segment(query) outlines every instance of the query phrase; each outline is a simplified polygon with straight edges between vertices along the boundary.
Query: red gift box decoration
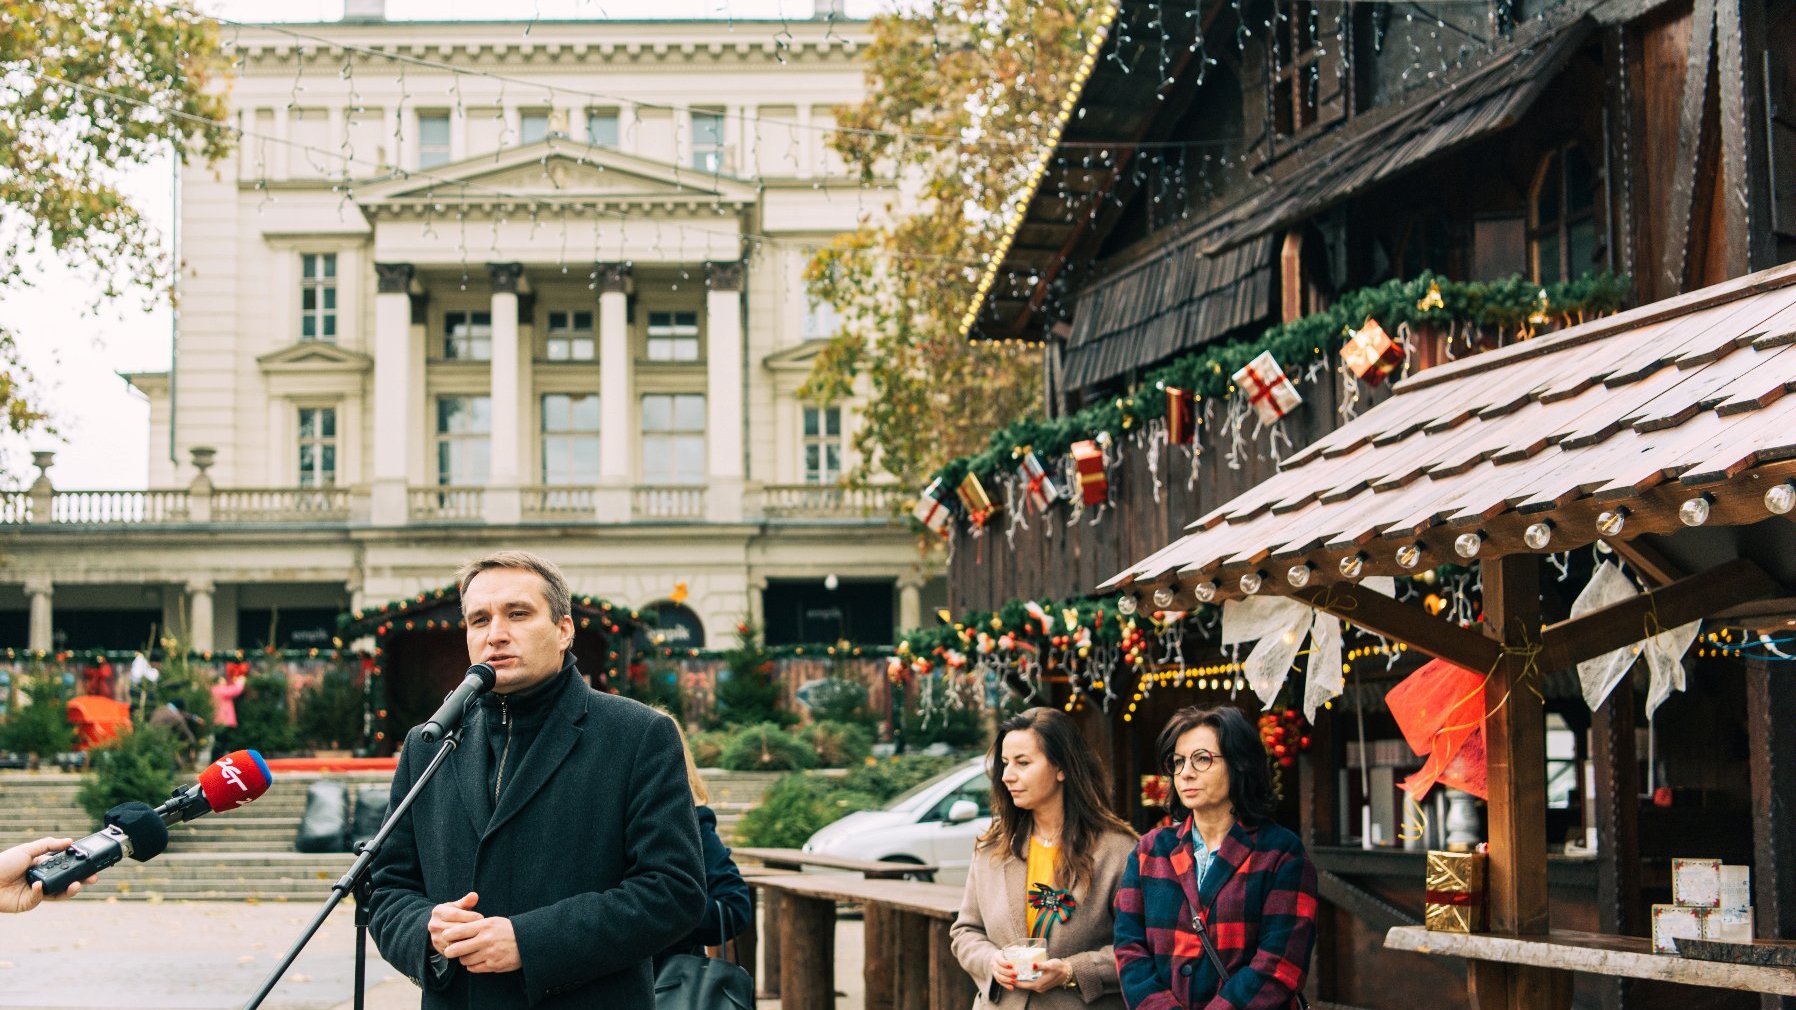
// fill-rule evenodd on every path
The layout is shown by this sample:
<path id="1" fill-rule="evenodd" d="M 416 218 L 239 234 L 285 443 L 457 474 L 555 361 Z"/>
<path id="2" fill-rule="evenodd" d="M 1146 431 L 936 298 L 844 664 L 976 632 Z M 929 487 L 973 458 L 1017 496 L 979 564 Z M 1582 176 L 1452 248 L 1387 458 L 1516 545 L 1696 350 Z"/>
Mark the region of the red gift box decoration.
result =
<path id="1" fill-rule="evenodd" d="M 1166 413 L 1169 443 L 1175 445 L 1185 445 L 1193 442 L 1195 435 L 1195 395 L 1190 391 L 1167 385 L 1166 390 Z"/>
<path id="2" fill-rule="evenodd" d="M 1108 502 L 1109 490 L 1102 450 L 1094 440 L 1084 440 L 1072 444 L 1070 450 L 1078 475 L 1082 502 L 1089 507 Z"/>
<path id="3" fill-rule="evenodd" d="M 1269 351 L 1263 351 L 1232 376 L 1234 384 L 1246 394 L 1262 423 L 1269 424 L 1276 422 L 1304 401 Z"/>
<path id="4" fill-rule="evenodd" d="M 1044 512 L 1059 496 L 1059 490 L 1047 476 L 1039 458 L 1031 449 L 1019 449 L 1020 455 L 1016 470 L 1018 477 L 1024 481 L 1027 497 L 1037 512 Z"/>
<path id="5" fill-rule="evenodd" d="M 925 489 L 913 509 L 913 515 L 928 528 L 945 538 L 949 536 L 949 526 L 951 515 L 943 496 L 942 480 L 938 477 Z"/>
<path id="6" fill-rule="evenodd" d="M 1376 320 L 1368 317 L 1362 327 L 1351 332 L 1341 351 L 1342 360 L 1359 379 L 1371 385 L 1379 385 L 1402 365 L 1404 358 L 1403 347 L 1386 332 Z"/>

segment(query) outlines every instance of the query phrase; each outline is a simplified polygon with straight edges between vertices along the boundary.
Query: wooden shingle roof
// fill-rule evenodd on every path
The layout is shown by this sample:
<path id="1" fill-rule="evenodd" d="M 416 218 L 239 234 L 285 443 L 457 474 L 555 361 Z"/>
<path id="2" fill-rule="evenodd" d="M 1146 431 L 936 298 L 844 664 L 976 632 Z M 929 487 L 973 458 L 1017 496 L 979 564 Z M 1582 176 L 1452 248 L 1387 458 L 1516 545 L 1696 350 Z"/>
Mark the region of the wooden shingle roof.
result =
<path id="1" fill-rule="evenodd" d="M 1106 589 L 1172 587 L 1182 607 L 1211 595 L 1197 586 L 1213 582 L 1215 600 L 1242 595 L 1241 576 L 1257 572 L 1267 592 L 1291 592 L 1290 569 L 1307 566 L 1313 587 L 1343 581 L 1342 559 L 1360 558 L 1359 576 L 1406 573 L 1395 554 L 1410 543 L 1424 547 L 1419 567 L 1467 560 L 1453 546 L 1466 533 L 1482 537 L 1476 558 L 1563 551 L 1598 540 L 1627 541 L 1646 535 L 1663 547 L 1698 548 L 1692 565 L 1759 553 L 1744 527 L 1763 526 L 1782 541 L 1794 527 L 1766 509 L 1765 490 L 1796 475 L 1796 398 L 1783 395 L 1796 387 L 1796 266 L 1784 266 L 1428 370 L 1397 385 L 1392 397 L 1288 459 L 1278 474 L 1192 523 L 1184 536 L 1104 583 Z M 1682 504 L 1704 496 L 1710 516 L 1699 530 L 1678 519 Z M 1527 526 L 1550 522 L 1550 540 L 1538 550 L 1523 541 Z M 1754 559 L 1786 582 L 1793 563 L 1781 556 Z M 1598 518 L 1606 513 L 1622 521 L 1610 536 L 1599 534 Z"/>

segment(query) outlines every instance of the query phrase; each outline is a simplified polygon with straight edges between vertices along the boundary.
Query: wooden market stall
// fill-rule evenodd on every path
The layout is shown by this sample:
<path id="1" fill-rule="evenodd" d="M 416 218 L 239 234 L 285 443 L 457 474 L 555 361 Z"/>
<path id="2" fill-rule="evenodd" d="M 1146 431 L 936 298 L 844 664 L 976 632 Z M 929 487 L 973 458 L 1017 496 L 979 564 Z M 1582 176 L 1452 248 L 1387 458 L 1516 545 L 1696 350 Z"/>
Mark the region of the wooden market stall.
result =
<path id="1" fill-rule="evenodd" d="M 1482 675 L 1489 785 L 1489 934 L 1530 939 L 1428 945 L 1412 926 L 1393 928 L 1387 946 L 1469 958 L 1471 1000 L 1477 1007 L 1540 1010 L 1570 1006 L 1570 970 L 1584 970 L 1772 993 L 1790 991 L 1752 972 L 1716 972 L 1712 966 L 1642 951 L 1636 938 L 1554 934 L 1548 920 L 1543 682 L 1548 675 L 1696 620 L 1782 631 L 1796 622 L 1796 534 L 1787 516 L 1796 504 L 1796 399 L 1782 396 L 1796 384 L 1796 267 L 1779 267 L 1427 371 L 1398 384 L 1392 397 L 1289 458 L 1278 474 L 1200 518 L 1172 543 L 1111 579 L 1104 588 L 1136 595 L 1144 609 L 1181 610 L 1256 594 L 1284 595 Z M 1796 937 L 1796 853 L 1790 847 L 1796 741 L 1773 713 L 1789 711 L 1794 692 L 1760 663 L 1747 669 L 1754 836 L 1755 933 L 1761 937 Z M 1619 603 L 1542 626 L 1541 558 L 1601 539 L 1655 585 Z M 1407 574 L 1442 560 L 1480 563 L 1483 620 L 1466 628 L 1363 588 L 1367 576 Z M 1597 717 L 1631 719 L 1631 708 L 1609 702 Z M 1610 799 L 1611 815 L 1628 819 L 1632 806 Z"/>

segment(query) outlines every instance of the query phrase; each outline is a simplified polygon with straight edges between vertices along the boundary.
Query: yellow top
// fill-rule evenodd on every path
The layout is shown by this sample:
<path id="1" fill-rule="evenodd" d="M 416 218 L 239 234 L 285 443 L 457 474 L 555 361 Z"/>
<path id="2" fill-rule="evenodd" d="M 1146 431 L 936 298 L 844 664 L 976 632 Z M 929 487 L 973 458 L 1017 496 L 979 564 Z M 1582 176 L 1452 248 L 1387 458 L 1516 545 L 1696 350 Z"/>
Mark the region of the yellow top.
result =
<path id="1" fill-rule="evenodd" d="M 1039 883 L 1053 887 L 1057 886 L 1057 873 L 1058 847 L 1043 844 L 1032 835 L 1029 844 L 1024 901 L 1025 905 L 1025 920 L 1031 937 L 1043 936 L 1040 920 L 1045 913 L 1027 905 L 1027 895 Z"/>

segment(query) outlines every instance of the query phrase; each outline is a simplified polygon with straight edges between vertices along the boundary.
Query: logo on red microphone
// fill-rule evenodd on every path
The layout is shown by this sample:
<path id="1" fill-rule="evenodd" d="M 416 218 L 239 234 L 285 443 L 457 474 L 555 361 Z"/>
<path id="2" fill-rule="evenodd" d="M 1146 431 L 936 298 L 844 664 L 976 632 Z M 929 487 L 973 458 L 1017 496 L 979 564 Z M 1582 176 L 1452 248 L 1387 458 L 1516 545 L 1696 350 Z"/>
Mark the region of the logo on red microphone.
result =
<path id="1" fill-rule="evenodd" d="M 244 780 L 242 772 L 235 764 L 233 760 L 233 755 L 227 755 L 219 760 L 216 765 L 223 777 L 242 792 L 246 793 L 250 791 Z"/>

